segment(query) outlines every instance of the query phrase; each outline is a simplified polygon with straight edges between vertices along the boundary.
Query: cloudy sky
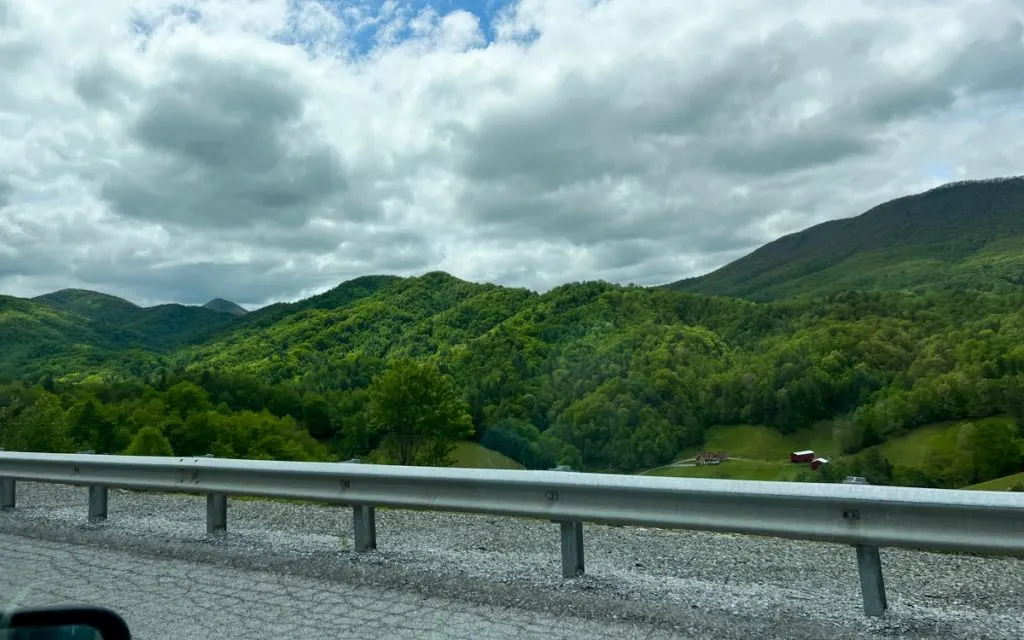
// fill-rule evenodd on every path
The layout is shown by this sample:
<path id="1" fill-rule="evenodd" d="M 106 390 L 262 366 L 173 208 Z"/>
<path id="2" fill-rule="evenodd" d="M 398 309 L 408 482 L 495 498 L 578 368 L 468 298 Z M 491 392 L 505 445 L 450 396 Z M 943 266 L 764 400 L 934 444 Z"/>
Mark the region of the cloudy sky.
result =
<path id="1" fill-rule="evenodd" d="M 545 289 L 565 281 L 595 279 L 654 285 L 709 271 L 778 236 L 823 220 L 854 215 L 882 201 L 952 180 L 1024 173 L 1024 4 L 1018 0 L 455 0 L 410 1 L 266 0 L 0 0 L 0 293 L 27 296 L 65 287 L 93 288 L 148 304 L 166 301 L 201 303 L 217 295 L 251 306 L 307 295 L 361 274 L 447 271 L 462 278 Z"/>

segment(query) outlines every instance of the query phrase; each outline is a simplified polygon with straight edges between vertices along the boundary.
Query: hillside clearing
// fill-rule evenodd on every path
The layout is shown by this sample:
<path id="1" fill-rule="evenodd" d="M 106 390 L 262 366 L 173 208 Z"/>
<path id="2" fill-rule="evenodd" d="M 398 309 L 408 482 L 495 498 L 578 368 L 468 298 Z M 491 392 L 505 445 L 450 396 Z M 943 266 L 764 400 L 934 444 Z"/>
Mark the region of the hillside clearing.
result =
<path id="1" fill-rule="evenodd" d="M 996 491 L 1007 491 L 1016 486 L 1020 486 L 1024 487 L 1024 472 L 1006 476 L 966 487 L 964 489 L 973 490 Z"/>
<path id="2" fill-rule="evenodd" d="M 809 471 L 809 466 L 805 464 L 795 464 L 787 462 L 771 462 L 755 460 L 744 460 L 730 459 L 716 465 L 690 466 L 671 465 L 651 470 L 645 474 L 654 476 L 743 480 L 778 481 L 794 481 L 801 472 Z"/>
<path id="3" fill-rule="evenodd" d="M 469 441 L 458 442 L 452 457 L 454 461 L 452 467 L 491 469 L 523 469 L 522 465 L 500 453 L 486 448 L 478 443 Z"/>
<path id="4" fill-rule="evenodd" d="M 839 454 L 840 448 L 835 435 L 837 421 L 821 421 L 812 427 L 789 434 L 783 434 L 775 429 L 761 425 L 722 425 L 709 428 L 706 433 L 705 443 L 702 447 L 686 449 L 678 456 L 678 460 L 693 458 L 702 451 L 721 451 L 731 457 L 772 462 L 788 462 L 790 453 L 794 451 L 809 449 L 824 457 L 831 457 Z"/>

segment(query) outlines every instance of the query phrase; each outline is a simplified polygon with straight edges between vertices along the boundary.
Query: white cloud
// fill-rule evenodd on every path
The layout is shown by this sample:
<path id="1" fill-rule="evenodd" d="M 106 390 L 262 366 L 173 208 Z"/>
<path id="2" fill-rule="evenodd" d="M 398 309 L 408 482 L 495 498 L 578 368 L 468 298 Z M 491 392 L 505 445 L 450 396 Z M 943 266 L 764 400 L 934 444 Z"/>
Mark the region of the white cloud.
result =
<path id="1" fill-rule="evenodd" d="M 856 214 L 879 202 L 953 178 L 980 178 L 1019 173 L 1024 125 L 1024 15 L 1015 0 L 873 1 L 755 0 L 519 0 L 485 20 L 462 9 L 429 10 L 400 2 L 339 4 L 325 0 L 0 0 L 0 291 L 28 296 L 68 285 L 101 289 L 144 302 L 202 302 L 217 295 L 248 304 L 288 298 L 365 273 L 417 273 L 441 268 L 461 277 L 544 289 L 564 281 L 599 278 L 647 284 L 670 281 L 713 268 L 776 236 L 828 219 Z"/>

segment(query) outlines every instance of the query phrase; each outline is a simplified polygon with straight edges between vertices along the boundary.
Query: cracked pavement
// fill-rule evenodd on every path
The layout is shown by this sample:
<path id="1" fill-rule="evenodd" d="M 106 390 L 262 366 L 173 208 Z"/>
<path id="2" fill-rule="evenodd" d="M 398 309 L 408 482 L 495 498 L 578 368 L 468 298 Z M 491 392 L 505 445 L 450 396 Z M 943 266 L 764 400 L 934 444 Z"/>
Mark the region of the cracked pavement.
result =
<path id="1" fill-rule="evenodd" d="M 406 593 L 382 591 L 299 576 L 212 566 L 178 560 L 143 558 L 131 553 L 1 535 L 0 544 L 5 551 L 0 582 L 6 605 L 23 606 L 74 602 L 101 605 L 114 609 L 126 619 L 135 637 L 146 640 L 221 638 L 466 638 L 633 638 L 671 638 L 671 634 L 657 633 L 631 625 L 558 618 L 543 614 L 481 606 L 466 607 L 453 602 Z"/>
<path id="2" fill-rule="evenodd" d="M 138 638 L 576 638 L 811 638 L 1007 639 L 1024 637 L 1024 560 L 882 549 L 890 610 L 881 620 L 863 617 L 853 550 L 844 546 L 743 536 L 623 527 L 585 526 L 587 575 L 568 581 L 560 577 L 557 525 L 549 522 L 459 514 L 381 510 L 377 513 L 378 551 L 363 554 L 352 552 L 351 511 L 339 507 L 230 499 L 227 536 L 206 536 L 204 498 L 110 490 L 107 522 L 86 522 L 86 488 L 18 482 L 18 509 L 0 514 L 0 591 L 5 602 L 23 605 L 73 601 L 108 606 L 123 614 Z"/>

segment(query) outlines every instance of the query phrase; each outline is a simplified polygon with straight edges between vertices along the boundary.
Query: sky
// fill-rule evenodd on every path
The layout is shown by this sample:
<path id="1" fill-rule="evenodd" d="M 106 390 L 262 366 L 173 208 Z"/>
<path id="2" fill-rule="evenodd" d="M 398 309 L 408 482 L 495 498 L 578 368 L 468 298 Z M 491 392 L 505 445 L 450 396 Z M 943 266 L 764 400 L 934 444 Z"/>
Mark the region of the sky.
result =
<path id="1" fill-rule="evenodd" d="M 461 278 L 545 290 L 564 282 L 597 279 L 650 286 L 708 272 L 771 240 L 825 220 L 852 216 L 886 200 L 950 181 L 1024 174 L 1024 3 L 1019 0 L 460 0 L 348 2 L 333 0 L 0 0 L 0 293 L 27 297 L 67 287 L 101 290 L 142 304 L 201 303 L 220 296 L 250 307 L 304 297 L 364 274 L 416 275 L 441 269 Z"/>

